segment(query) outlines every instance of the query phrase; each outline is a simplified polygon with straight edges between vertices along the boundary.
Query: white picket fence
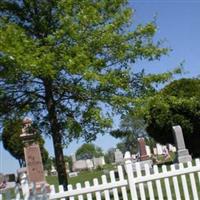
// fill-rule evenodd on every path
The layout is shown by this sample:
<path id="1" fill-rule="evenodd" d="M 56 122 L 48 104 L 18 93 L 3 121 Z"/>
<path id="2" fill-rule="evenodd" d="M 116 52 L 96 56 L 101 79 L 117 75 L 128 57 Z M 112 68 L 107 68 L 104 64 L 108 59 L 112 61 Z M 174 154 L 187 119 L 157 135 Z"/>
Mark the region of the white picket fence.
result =
<path id="1" fill-rule="evenodd" d="M 25 179 L 23 182 L 23 193 L 24 199 L 41 199 L 45 200 L 47 199 L 51 200 L 58 199 L 64 200 L 67 196 L 67 199 L 72 200 L 78 199 L 79 200 L 90 200 L 94 199 L 101 200 L 112 200 L 110 199 L 119 200 L 126 200 L 130 199 L 134 200 L 141 199 L 143 200 L 148 199 L 152 200 L 157 199 L 161 200 L 166 199 L 172 200 L 173 199 L 181 200 L 183 199 L 187 200 L 191 199 L 198 200 L 200 195 L 200 160 L 196 158 L 194 165 L 189 161 L 185 166 L 181 163 L 167 167 L 164 165 L 160 168 L 155 164 L 151 170 L 148 165 L 145 165 L 145 169 L 141 170 L 139 163 L 136 163 L 136 170 L 134 173 L 133 169 L 130 153 L 126 153 L 125 157 L 125 161 L 124 168 L 122 166 L 118 166 L 117 172 L 119 173 L 117 179 L 114 171 L 110 171 L 109 176 L 103 175 L 100 180 L 94 179 L 92 184 L 87 181 L 85 182 L 84 186 L 79 183 L 76 184 L 76 186 L 68 185 L 68 191 L 64 191 L 63 187 L 59 185 L 59 190 L 57 193 L 54 186 L 50 186 L 51 190 L 49 194 L 45 193 L 44 187 L 40 195 L 33 194 L 31 198 Z M 18 192 L 15 199 L 20 200 L 20 193 Z"/>

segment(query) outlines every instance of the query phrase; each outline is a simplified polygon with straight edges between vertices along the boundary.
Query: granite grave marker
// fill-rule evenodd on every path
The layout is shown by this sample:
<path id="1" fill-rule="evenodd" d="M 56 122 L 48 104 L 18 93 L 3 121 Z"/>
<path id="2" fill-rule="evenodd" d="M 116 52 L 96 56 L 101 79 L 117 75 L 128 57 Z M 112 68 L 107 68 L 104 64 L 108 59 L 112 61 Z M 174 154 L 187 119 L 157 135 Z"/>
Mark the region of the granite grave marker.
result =
<path id="1" fill-rule="evenodd" d="M 173 126 L 173 133 L 175 141 L 177 152 L 175 160 L 175 162 L 182 163 L 187 162 L 192 160 L 191 156 L 189 154 L 188 150 L 186 149 L 184 139 L 182 130 L 181 126 L 177 125 L 178 126 Z"/>

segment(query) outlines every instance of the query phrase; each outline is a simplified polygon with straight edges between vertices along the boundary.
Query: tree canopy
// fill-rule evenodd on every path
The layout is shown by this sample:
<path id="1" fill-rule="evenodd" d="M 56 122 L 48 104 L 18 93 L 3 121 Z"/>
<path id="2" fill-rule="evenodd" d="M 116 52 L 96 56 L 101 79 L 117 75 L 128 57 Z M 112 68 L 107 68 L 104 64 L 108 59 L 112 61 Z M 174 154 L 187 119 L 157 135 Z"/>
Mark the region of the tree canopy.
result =
<path id="1" fill-rule="evenodd" d="M 158 142 L 164 144 L 169 143 L 174 144 L 174 140 L 172 130 L 172 126 L 176 125 L 180 125 L 182 128 L 184 136 L 186 146 L 189 150 L 191 154 L 195 157 L 200 155 L 200 148 L 199 150 L 200 143 L 200 139 L 199 135 L 200 129 L 200 104 L 199 100 L 200 94 L 200 79 L 182 79 L 174 81 L 165 87 L 153 98 L 149 102 L 145 113 L 145 117 L 147 125 L 147 131 L 151 137 L 152 137 Z"/>
<path id="2" fill-rule="evenodd" d="M 112 114 L 122 112 L 132 106 L 134 93 L 130 92 L 133 81 L 131 70 L 134 64 L 141 59 L 154 60 L 167 53 L 168 49 L 162 47 L 160 41 L 156 42 L 154 38 L 157 28 L 153 21 L 143 25 L 132 26 L 132 11 L 126 0 L 101 0 L 96 1 L 86 0 L 82 1 L 76 0 L 45 0 L 41 1 L 31 0 L 1 0 L 0 5 L 0 99 L 0 117 L 2 121 L 21 118 L 26 115 L 32 116 L 42 132 L 52 136 L 59 181 L 66 189 L 67 179 L 63 153 L 63 145 L 69 143 L 75 138 L 81 137 L 89 141 L 96 138 L 96 134 L 104 132 L 108 128 L 112 126 Z"/>
<path id="3" fill-rule="evenodd" d="M 94 157 L 99 157 L 103 155 L 103 152 L 101 148 L 97 146 L 96 146 L 93 144 L 87 143 L 89 144 L 83 144 L 76 152 L 76 157 L 78 160 L 83 159 L 92 159 Z"/>

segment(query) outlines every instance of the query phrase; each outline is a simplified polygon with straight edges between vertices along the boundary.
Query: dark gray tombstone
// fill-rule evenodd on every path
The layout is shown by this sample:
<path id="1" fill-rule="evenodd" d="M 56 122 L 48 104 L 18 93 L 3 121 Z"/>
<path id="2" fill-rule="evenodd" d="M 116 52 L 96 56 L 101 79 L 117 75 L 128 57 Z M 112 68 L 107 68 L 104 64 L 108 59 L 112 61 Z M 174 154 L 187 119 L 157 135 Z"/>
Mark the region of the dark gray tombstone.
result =
<path id="1" fill-rule="evenodd" d="M 173 126 L 173 133 L 175 141 L 176 149 L 177 147 L 177 152 L 175 160 L 175 162 L 182 163 L 184 163 L 192 160 L 192 158 L 189 154 L 188 150 L 186 149 L 184 139 L 182 130 L 181 126 L 177 125 L 178 126 Z"/>

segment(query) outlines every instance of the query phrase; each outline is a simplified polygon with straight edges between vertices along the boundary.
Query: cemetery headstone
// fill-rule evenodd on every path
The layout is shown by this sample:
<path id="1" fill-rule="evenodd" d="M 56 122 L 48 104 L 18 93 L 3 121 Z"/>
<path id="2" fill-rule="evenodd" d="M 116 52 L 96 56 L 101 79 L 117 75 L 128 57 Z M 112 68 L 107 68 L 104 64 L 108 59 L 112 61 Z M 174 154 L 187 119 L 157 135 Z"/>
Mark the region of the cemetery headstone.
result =
<path id="1" fill-rule="evenodd" d="M 146 145 L 145 148 L 146 148 L 146 152 L 149 157 L 151 157 L 151 151 L 150 146 Z"/>
<path id="2" fill-rule="evenodd" d="M 175 157 L 175 162 L 182 163 L 187 162 L 192 160 L 191 156 L 189 154 L 188 150 L 186 149 L 184 139 L 182 130 L 181 126 L 177 125 L 178 126 L 173 126 L 173 133 L 175 141 L 177 152 L 176 159 Z"/>
<path id="3" fill-rule="evenodd" d="M 157 143 L 156 142 L 157 154 L 158 155 L 162 155 L 163 153 L 163 149 L 161 144 Z"/>
<path id="4" fill-rule="evenodd" d="M 94 165 L 91 159 L 86 159 L 88 160 L 78 160 L 74 162 L 73 161 L 73 165 L 72 170 L 74 171 L 78 171 L 88 169 L 90 170 L 94 168 Z"/>
<path id="5" fill-rule="evenodd" d="M 78 176 L 78 172 L 72 172 L 68 173 L 68 175 L 71 179 L 71 177 L 75 177 Z"/>
<path id="6" fill-rule="evenodd" d="M 152 167 L 153 163 L 149 156 L 148 155 L 146 150 L 145 139 L 143 138 L 138 138 L 138 142 L 139 156 L 139 163 L 142 171 L 143 169 L 144 171 L 144 166 L 147 164 L 149 167 L 150 168 Z M 135 171 L 136 169 L 136 163 L 133 159 L 132 162 L 133 170 Z"/>
<path id="7" fill-rule="evenodd" d="M 153 154 L 156 155 L 157 155 L 157 148 L 153 148 Z"/>
<path id="8" fill-rule="evenodd" d="M 121 163 L 124 161 L 123 154 L 119 149 L 116 149 L 115 154 L 114 152 L 115 158 L 115 163 L 118 163 L 116 164 Z"/>
<path id="9" fill-rule="evenodd" d="M 138 144 L 140 156 L 140 160 L 142 161 L 150 159 L 149 158 L 149 156 L 147 154 L 145 142 L 144 138 L 138 138 Z"/>
<path id="10" fill-rule="evenodd" d="M 51 176 L 57 176 L 57 171 L 54 166 L 51 166 Z"/>
<path id="11" fill-rule="evenodd" d="M 133 161 L 134 160 L 136 160 L 136 154 L 132 154 Z"/>
<path id="12" fill-rule="evenodd" d="M 39 145 L 34 142 L 35 133 L 30 131 L 31 130 L 32 120 L 28 118 L 26 118 L 23 120 L 23 124 L 22 133 L 20 136 L 25 144 L 25 146 L 24 150 L 26 166 L 28 179 L 30 183 L 35 183 L 36 185 L 36 190 L 38 190 L 39 191 L 44 184 L 47 185 L 47 190 L 48 188 L 48 186 L 45 180 L 45 176 L 43 167 L 41 154 Z"/>
<path id="13" fill-rule="evenodd" d="M 105 161 L 104 156 L 103 156 L 96 158 L 94 156 L 93 160 L 94 166 L 95 168 L 99 166 L 102 167 L 104 164 L 105 166 Z"/>

